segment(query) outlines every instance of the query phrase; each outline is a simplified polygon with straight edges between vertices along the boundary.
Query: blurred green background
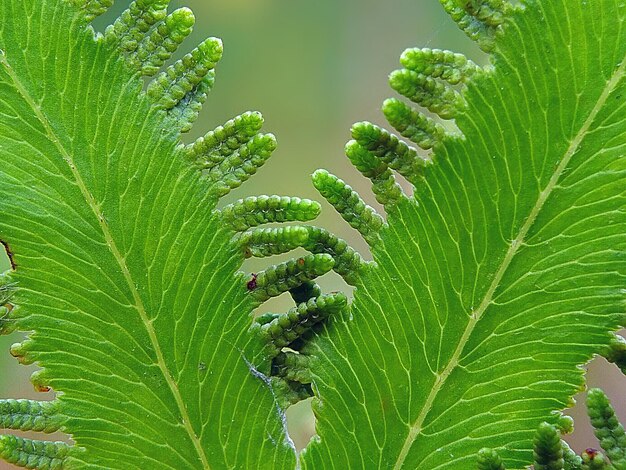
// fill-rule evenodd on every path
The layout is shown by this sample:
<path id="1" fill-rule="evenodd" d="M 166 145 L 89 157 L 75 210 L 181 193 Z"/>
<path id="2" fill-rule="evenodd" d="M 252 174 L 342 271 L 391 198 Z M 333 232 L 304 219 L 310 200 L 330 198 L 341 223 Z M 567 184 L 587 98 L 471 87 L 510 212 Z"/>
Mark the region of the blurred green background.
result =
<path id="1" fill-rule="evenodd" d="M 484 62 L 486 58 L 471 41 L 466 38 L 446 15 L 437 0 L 317 0 L 313 2 L 302 0 L 172 0 L 172 9 L 186 5 L 195 11 L 197 23 L 193 36 L 184 43 L 182 52 L 186 52 L 208 35 L 223 38 L 225 49 L 224 57 L 218 66 L 216 85 L 208 100 L 202 115 L 187 139 L 194 139 L 234 116 L 248 110 L 260 110 L 266 118 L 265 131 L 276 133 L 280 146 L 265 167 L 251 180 L 228 197 L 223 203 L 248 195 L 267 193 L 318 198 L 308 176 L 317 168 L 326 168 L 349 182 L 371 204 L 377 207 L 366 180 L 351 167 L 342 150 L 349 137 L 349 128 L 355 121 L 366 120 L 385 125 L 380 109 L 383 99 L 394 95 L 387 85 L 387 75 L 398 66 L 398 57 L 405 48 L 415 46 L 449 49 L 464 53 L 475 61 Z M 0 339 L 0 397 L 23 398 L 43 398 L 34 392 L 27 378 L 34 368 L 19 366 L 8 353 L 9 345 L 21 337 L 16 334 Z M 626 390 L 626 380 L 618 371 L 601 360 L 596 360 L 589 368 L 588 376 L 591 386 L 604 386 L 622 416 L 626 415 L 621 390 Z M 304 447 L 315 430 L 309 403 L 305 402 L 289 409 L 290 432 L 298 448 Z M 346 239 L 367 256 L 367 247 L 351 228 L 340 220 L 326 203 L 319 223 Z M 571 412 L 577 419 L 577 431 L 570 441 L 578 452 L 597 443 L 590 433 L 583 408 L 579 405 Z M 118 0 L 115 8 L 95 23 L 96 29 L 101 30 L 128 4 L 128 0 Z M 263 309 L 279 311 L 289 308 L 287 299 L 279 299 Z M 330 276 L 321 282 L 325 288 L 336 288 L 337 279 Z M 266 261 L 247 264 L 245 270 L 254 271 Z M 6 257 L 0 252 L 0 271 L 8 268 Z"/>

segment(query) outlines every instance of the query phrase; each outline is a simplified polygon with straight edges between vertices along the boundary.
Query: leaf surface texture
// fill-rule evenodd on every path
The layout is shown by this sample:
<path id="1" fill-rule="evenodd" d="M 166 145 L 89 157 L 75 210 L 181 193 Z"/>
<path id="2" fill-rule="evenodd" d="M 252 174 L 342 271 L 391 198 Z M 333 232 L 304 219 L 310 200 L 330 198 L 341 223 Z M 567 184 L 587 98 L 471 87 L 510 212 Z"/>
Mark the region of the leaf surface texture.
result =
<path id="1" fill-rule="evenodd" d="M 313 372 L 319 398 L 315 405 L 320 438 L 307 449 L 302 459 L 305 469 L 342 468 L 470 469 L 476 466 L 476 452 L 484 447 L 497 449 L 508 468 L 522 468 L 531 463 L 531 439 L 540 421 L 556 422 L 555 412 L 571 405 L 572 396 L 583 387 L 583 365 L 609 342 L 608 332 L 623 324 L 626 271 L 626 2 L 615 0 L 579 1 L 528 1 L 509 18 L 496 37 L 492 68 L 472 77 L 464 94 L 466 107 L 455 119 L 462 136 L 448 135 L 433 152 L 433 162 L 415 182 L 415 199 L 405 198 L 388 209 L 388 222 L 372 252 L 377 265 L 360 278 L 350 314 L 330 325 L 318 343 L 319 366 Z"/>
<path id="2" fill-rule="evenodd" d="M 10 244 L 16 269 L 13 278 L 19 288 L 13 300 L 18 306 L 12 320 L 21 331 L 35 330 L 22 348 L 24 358 L 45 368 L 33 380 L 42 390 L 51 387 L 57 392 L 64 428 L 77 443 L 62 468 L 185 469 L 294 467 L 295 456 L 270 389 L 252 373 L 246 358 L 258 355 L 262 345 L 247 333 L 254 304 L 245 291 L 243 280 L 235 276 L 243 257 L 215 209 L 217 201 L 196 168 L 184 157 L 175 120 L 156 108 L 142 91 L 143 80 L 132 72 L 115 48 L 95 36 L 70 2 L 46 0 L 3 0 L 0 4 L 0 136 L 0 238 Z"/>

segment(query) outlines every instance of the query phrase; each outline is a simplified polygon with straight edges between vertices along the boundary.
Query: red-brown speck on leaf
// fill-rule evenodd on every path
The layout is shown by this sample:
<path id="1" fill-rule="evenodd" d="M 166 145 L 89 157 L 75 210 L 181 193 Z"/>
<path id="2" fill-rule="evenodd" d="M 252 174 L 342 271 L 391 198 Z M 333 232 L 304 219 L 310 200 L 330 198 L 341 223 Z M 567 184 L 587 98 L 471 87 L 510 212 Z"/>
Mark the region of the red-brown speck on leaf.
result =
<path id="1" fill-rule="evenodd" d="M 598 450 L 593 448 L 587 448 L 585 451 L 589 456 L 592 460 L 597 456 L 598 452 Z"/>
<path id="2" fill-rule="evenodd" d="M 247 284 L 247 289 L 250 291 L 254 290 L 257 286 L 257 274 L 252 273 L 252 278 Z"/>

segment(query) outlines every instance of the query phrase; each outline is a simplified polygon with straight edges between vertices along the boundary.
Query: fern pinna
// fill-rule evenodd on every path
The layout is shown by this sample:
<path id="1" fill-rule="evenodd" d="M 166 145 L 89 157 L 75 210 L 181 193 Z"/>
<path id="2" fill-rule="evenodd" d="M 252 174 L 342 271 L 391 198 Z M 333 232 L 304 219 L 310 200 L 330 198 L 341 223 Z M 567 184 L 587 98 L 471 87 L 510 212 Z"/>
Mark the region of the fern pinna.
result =
<path id="1" fill-rule="evenodd" d="M 193 28 L 193 14 L 185 8 L 167 14 L 167 0 L 137 0 L 100 36 L 88 24 L 108 9 L 113 0 L 3 0 L 0 4 L 0 239 L 10 252 L 13 269 L 0 279 L 0 332 L 29 331 L 29 338 L 10 350 L 21 362 L 43 367 L 32 378 L 37 388 L 58 393 L 52 402 L 0 401 L 0 426 L 10 430 L 49 432 L 60 430 L 72 436 L 73 443 L 39 441 L 8 434 L 0 438 L 0 457 L 26 468 L 365 468 L 455 469 L 480 468 L 599 468 L 623 465 L 623 433 L 601 391 L 590 395 L 590 414 L 608 456 L 590 450 L 578 458 L 559 438 L 572 424 L 558 414 L 584 384 L 580 366 L 598 353 L 622 364 L 623 342 L 610 334 L 623 324 L 626 237 L 625 180 L 626 2 L 618 0 L 441 1 L 446 11 L 492 58 L 484 69 L 456 53 L 429 49 L 408 49 L 389 81 L 397 92 L 439 117 L 431 118 L 399 99 L 386 100 L 382 111 L 402 138 L 369 123 L 356 124 L 345 153 L 368 179 L 387 214 L 386 221 L 341 179 L 321 169 L 312 176 L 315 187 L 370 244 L 375 261 L 367 262 L 345 242 L 324 229 L 302 224 L 264 228 L 263 223 L 312 221 L 321 209 L 314 201 L 278 196 L 249 197 L 217 210 L 218 200 L 243 183 L 268 159 L 276 145 L 273 135 L 262 134 L 260 113 L 244 113 L 189 145 L 181 144 L 181 134 L 190 129 L 210 89 L 223 46 L 211 38 L 169 67 L 166 63 Z M 284 427 L 284 408 L 313 394 L 319 436 L 298 459 Z M 245 257 L 287 253 L 298 247 L 311 253 L 249 275 L 238 271 Z M 351 306 L 342 293 L 322 293 L 314 279 L 332 269 L 357 288 Z M 289 291 L 296 306 L 285 314 L 267 313 L 252 321 L 251 312 L 266 300 Z M 398 173 L 415 186 L 415 197 L 406 197 L 393 175 Z M 441 121 L 455 118 L 458 132 L 449 132 Z"/>

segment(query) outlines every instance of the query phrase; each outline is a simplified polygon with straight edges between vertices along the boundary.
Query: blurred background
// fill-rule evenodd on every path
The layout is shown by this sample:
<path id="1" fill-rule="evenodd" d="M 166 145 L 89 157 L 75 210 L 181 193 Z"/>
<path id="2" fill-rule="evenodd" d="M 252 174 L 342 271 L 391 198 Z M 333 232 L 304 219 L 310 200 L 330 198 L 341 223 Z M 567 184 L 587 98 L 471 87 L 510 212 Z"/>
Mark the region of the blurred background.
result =
<path id="1" fill-rule="evenodd" d="M 464 53 L 477 62 L 485 63 L 485 57 L 444 12 L 437 0 L 224 0 L 172 0 L 172 9 L 183 6 L 191 7 L 198 18 L 194 34 L 183 45 L 183 53 L 208 36 L 221 37 L 225 46 L 224 59 L 218 64 L 216 83 L 200 118 L 187 138 L 192 140 L 244 111 L 260 110 L 266 118 L 265 132 L 276 133 L 280 145 L 270 160 L 248 183 L 225 199 L 224 204 L 248 195 L 265 194 L 295 195 L 320 199 L 310 182 L 310 175 L 316 168 L 326 168 L 350 183 L 372 205 L 378 208 L 366 180 L 349 163 L 342 150 L 349 137 L 349 128 L 355 121 L 366 120 L 385 126 L 380 107 L 384 99 L 394 95 L 387 83 L 387 75 L 398 67 L 398 57 L 405 48 L 415 46 L 449 49 Z M 27 378 L 36 368 L 21 366 L 8 354 L 9 345 L 20 340 L 20 335 L 0 336 L 0 397 L 42 399 L 42 393 L 35 393 Z M 626 417 L 626 408 L 621 391 L 626 389 L 626 380 L 617 369 L 598 358 L 587 368 L 589 385 L 604 387 L 622 417 Z M 314 421 L 308 401 L 290 408 L 288 414 L 290 432 L 298 448 L 303 448 L 314 433 Z M 576 432 L 569 440 L 577 452 L 598 444 L 591 432 L 582 404 L 583 394 L 577 397 L 578 405 L 567 412 L 576 418 Z M 367 247 L 355 232 L 337 216 L 326 203 L 318 223 L 346 239 L 367 257 Z M 118 0 L 115 9 L 95 22 L 95 28 L 101 31 L 128 5 L 128 0 Z M 285 311 L 289 306 L 289 300 L 280 298 L 262 310 Z M 336 290 L 337 279 L 330 275 L 321 281 L 325 290 Z M 265 262 L 249 262 L 243 269 L 251 272 L 269 264 Z M 8 269 L 6 255 L 0 252 L 0 271 Z M 15 468 L 0 462 L 0 469 Z"/>

